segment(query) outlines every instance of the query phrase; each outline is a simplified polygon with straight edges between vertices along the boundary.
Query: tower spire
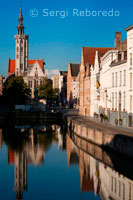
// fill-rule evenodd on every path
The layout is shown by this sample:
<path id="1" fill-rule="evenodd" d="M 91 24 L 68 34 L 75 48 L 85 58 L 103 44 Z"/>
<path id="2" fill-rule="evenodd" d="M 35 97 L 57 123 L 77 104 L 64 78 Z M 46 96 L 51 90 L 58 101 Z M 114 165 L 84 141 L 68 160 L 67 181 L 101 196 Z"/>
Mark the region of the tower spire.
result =
<path id="1" fill-rule="evenodd" d="M 27 69 L 28 65 L 28 42 L 29 36 L 24 34 L 23 18 L 22 9 L 22 8 L 20 8 L 20 10 L 18 19 L 17 34 L 15 35 L 16 45 L 16 63 L 15 74 L 18 76 L 23 75 L 25 70 Z M 22 6 L 20 2 L 20 6 L 20 7 Z M 21 0 L 19 0 L 20 1 L 21 3 Z"/>
<path id="2" fill-rule="evenodd" d="M 18 28 L 17 26 L 18 32 L 19 35 L 23 35 L 24 33 L 23 19 L 22 8 L 20 8 L 19 21 Z"/>

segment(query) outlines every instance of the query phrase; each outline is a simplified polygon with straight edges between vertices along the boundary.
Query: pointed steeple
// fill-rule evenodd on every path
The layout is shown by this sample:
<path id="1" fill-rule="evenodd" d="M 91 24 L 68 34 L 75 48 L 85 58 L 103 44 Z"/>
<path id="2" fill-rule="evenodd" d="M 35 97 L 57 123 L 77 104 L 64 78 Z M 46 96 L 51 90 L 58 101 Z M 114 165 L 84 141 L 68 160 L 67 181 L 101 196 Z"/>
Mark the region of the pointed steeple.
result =
<path id="1" fill-rule="evenodd" d="M 15 51 L 16 62 L 15 75 L 21 76 L 23 75 L 25 70 L 27 69 L 28 65 L 28 42 L 29 36 L 26 34 L 24 34 L 23 17 L 21 6 L 20 5 L 20 10 L 18 19 L 17 34 L 15 35 L 16 45 L 16 53 Z"/>
<path id="2" fill-rule="evenodd" d="M 23 19 L 22 9 L 20 8 L 19 21 L 18 28 L 17 26 L 18 32 L 19 35 L 23 35 L 24 33 Z"/>
<path id="3" fill-rule="evenodd" d="M 23 26 L 23 20 L 22 9 L 20 8 L 19 21 L 19 25 Z"/>

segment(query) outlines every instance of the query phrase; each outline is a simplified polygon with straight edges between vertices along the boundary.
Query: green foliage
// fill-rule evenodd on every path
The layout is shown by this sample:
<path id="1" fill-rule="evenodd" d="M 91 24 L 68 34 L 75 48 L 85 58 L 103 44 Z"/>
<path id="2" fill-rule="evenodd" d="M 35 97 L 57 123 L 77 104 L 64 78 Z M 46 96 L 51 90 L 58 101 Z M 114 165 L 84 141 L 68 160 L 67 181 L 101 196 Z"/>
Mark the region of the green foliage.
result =
<path id="1" fill-rule="evenodd" d="M 57 90 L 55 89 L 54 91 L 52 85 L 52 81 L 49 79 L 45 78 L 42 85 L 39 86 L 38 95 L 39 93 L 39 98 L 50 99 L 58 97 L 57 96 Z"/>
<path id="2" fill-rule="evenodd" d="M 10 104 L 22 104 L 26 103 L 26 101 L 31 92 L 31 91 L 27 86 L 23 79 L 23 77 L 12 77 L 14 78 L 10 79 L 5 87 L 4 92 L 5 97 L 8 98 Z"/>
<path id="3" fill-rule="evenodd" d="M 104 113 L 103 119 L 104 117 L 104 120 L 108 120 L 108 118 Z"/>

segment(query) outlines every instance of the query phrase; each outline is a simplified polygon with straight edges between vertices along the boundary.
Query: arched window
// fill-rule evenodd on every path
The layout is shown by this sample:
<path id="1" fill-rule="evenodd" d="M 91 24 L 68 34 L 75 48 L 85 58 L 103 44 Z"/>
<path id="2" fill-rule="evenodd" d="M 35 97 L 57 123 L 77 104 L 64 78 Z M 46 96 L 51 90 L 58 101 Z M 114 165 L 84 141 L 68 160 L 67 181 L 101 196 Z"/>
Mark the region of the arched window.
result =
<path id="1" fill-rule="evenodd" d="M 40 80 L 40 85 L 42 85 L 42 80 Z"/>
<path id="2" fill-rule="evenodd" d="M 35 78 L 39 77 L 38 76 L 38 73 L 39 72 L 35 71 Z"/>

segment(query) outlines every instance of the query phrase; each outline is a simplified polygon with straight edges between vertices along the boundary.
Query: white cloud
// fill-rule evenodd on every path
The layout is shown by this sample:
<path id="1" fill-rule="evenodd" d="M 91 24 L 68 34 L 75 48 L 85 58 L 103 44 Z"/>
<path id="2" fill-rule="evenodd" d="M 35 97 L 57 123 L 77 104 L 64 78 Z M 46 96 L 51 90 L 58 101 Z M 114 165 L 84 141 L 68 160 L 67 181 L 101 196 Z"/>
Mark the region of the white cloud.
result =
<path id="1" fill-rule="evenodd" d="M 46 69 L 46 74 L 48 78 L 50 78 L 54 75 L 56 75 L 60 72 L 59 71 L 58 69 L 52 70 Z"/>

